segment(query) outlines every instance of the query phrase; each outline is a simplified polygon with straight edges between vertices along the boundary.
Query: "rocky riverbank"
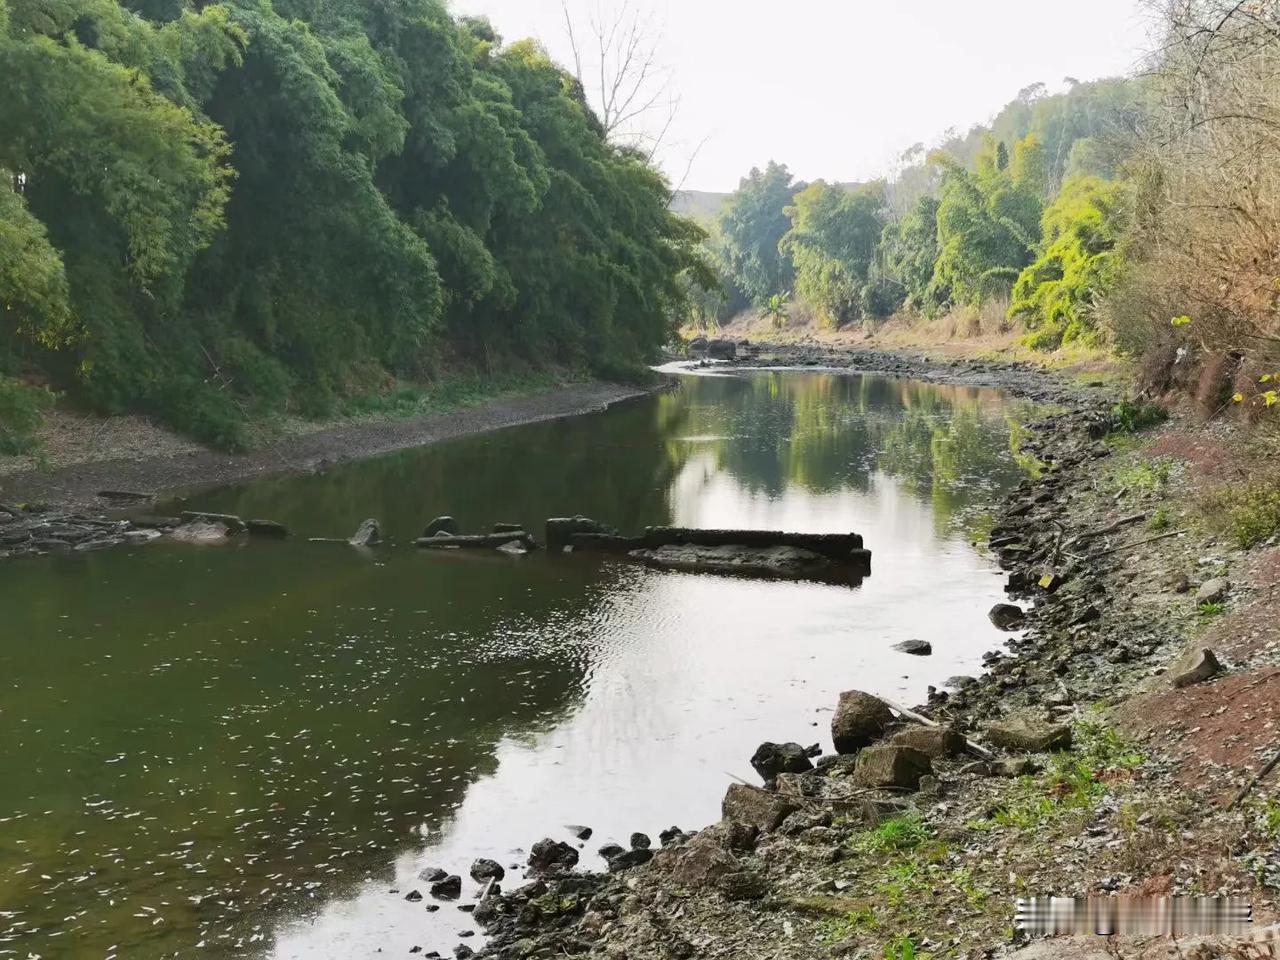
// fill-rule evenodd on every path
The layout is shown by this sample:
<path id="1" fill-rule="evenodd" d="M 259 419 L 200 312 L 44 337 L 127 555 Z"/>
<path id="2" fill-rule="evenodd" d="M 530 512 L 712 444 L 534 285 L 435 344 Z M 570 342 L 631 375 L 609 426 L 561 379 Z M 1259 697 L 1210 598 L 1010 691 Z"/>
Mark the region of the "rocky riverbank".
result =
<path id="1" fill-rule="evenodd" d="M 660 851 L 613 851 L 608 875 L 577 874 L 555 859 L 531 866 L 535 882 L 481 903 L 474 914 L 491 935 L 484 955 L 500 958 L 595 956 L 649 958 L 882 956 L 1165 957 L 1193 947 L 1196 956 L 1254 956 L 1266 946 L 1226 937 L 1058 938 L 1028 943 L 1014 928 L 1015 898 L 1032 895 L 1241 895 L 1252 902 L 1258 927 L 1274 920 L 1280 875 L 1280 805 L 1274 781 L 1251 782 L 1280 744 L 1280 653 L 1275 593 L 1280 551 L 1273 543 L 1247 552 L 1211 531 L 1189 495 L 1177 497 L 1169 476 L 1193 490 L 1198 461 L 1165 467 L 1169 450 L 1186 450 L 1189 434 L 1213 442 L 1212 428 L 1176 421 L 1145 438 L 1131 434 L 1132 420 L 1099 385 L 1081 391 L 1033 371 L 970 360 L 940 365 L 910 358 L 787 348 L 744 363 L 837 366 L 910 377 L 998 385 L 1064 408 L 1035 426 L 1025 448 L 1045 466 L 999 506 L 989 546 L 1007 572 L 1011 604 L 992 610 L 993 642 L 1008 630 L 980 677 L 956 678 L 913 711 L 850 691 L 835 708 L 830 745 L 765 744 L 754 759 L 763 784 L 726 783 L 722 821 L 690 835 L 673 827 Z"/>

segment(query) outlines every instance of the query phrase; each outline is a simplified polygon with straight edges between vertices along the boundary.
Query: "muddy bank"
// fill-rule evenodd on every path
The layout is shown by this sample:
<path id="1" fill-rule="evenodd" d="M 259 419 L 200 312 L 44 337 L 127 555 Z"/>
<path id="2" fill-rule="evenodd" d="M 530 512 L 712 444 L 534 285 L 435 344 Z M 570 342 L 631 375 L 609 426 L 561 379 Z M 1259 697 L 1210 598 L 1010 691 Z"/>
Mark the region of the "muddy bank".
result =
<path id="1" fill-rule="evenodd" d="M 619 384 L 597 382 L 571 385 L 473 407 L 403 420 L 351 422 L 273 443 L 243 454 L 227 454 L 188 444 L 150 456 L 135 447 L 128 456 L 60 463 L 52 470 L 26 469 L 0 477 L 0 501 L 55 506 L 61 511 L 87 511 L 138 505 L 159 497 L 201 487 L 217 486 L 275 475 L 318 471 L 341 462 L 369 457 L 497 429 L 602 410 L 615 403 L 645 395 L 645 389 Z"/>
<path id="2" fill-rule="evenodd" d="M 1067 408 L 1034 426 L 1027 446 L 1046 466 L 1042 475 L 997 504 L 989 546 L 1007 572 L 1011 610 L 993 611 L 992 645 L 982 677 L 959 677 L 914 710 L 938 727 L 913 722 L 908 712 L 856 701 L 842 702 L 810 768 L 811 750 L 795 743 L 763 744 L 760 786 L 726 782 L 722 821 L 690 835 L 673 829 L 661 850 L 611 850 L 613 873 L 565 874 L 556 863 L 534 865 L 544 875 L 512 893 L 486 899 L 475 911 L 492 936 L 484 955 L 506 959 L 555 956 L 665 958 L 1025 955 L 1027 959 L 1109 956 L 1175 957 L 1181 948 L 1168 937 L 1067 938 L 1033 942 L 1013 929 L 1015 898 L 1030 895 L 1241 895 L 1252 902 L 1257 927 L 1274 921 L 1280 884 L 1280 802 L 1267 779 L 1231 804 L 1278 746 L 1269 687 L 1280 661 L 1273 620 L 1263 620 L 1261 605 L 1273 604 L 1278 562 L 1248 554 L 1208 534 L 1169 494 L 1132 478 L 1150 467 L 1141 439 L 1113 432 L 1112 397 L 1084 395 L 1050 379 L 1025 394 L 1062 403 Z M 880 355 L 824 357 L 823 363 L 921 378 L 973 377 L 969 382 L 1017 389 L 1024 372 L 962 361 L 944 366 Z M 1217 635 L 1206 619 L 1224 609 L 1240 621 L 1271 626 L 1220 646 L 1208 666 L 1201 647 Z M 1240 938 L 1195 936 L 1181 942 L 1199 957 L 1252 955 Z M 776 738 L 807 740 L 808 717 Z"/>

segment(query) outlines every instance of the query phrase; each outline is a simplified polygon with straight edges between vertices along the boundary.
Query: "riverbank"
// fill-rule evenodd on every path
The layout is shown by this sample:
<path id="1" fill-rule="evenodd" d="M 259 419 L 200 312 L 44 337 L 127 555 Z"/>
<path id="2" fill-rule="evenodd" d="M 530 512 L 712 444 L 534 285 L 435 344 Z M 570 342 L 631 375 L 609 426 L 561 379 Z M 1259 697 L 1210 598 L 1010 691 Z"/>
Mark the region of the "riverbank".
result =
<path id="1" fill-rule="evenodd" d="M 1268 947 L 1228 937 L 1064 938 L 1027 943 L 1014 929 L 1015 898 L 1033 895 L 1239 895 L 1252 902 L 1256 927 L 1275 922 L 1280 878 L 1280 792 L 1275 775 L 1249 785 L 1280 744 L 1279 523 L 1240 491 L 1239 476 L 1267 476 L 1254 439 L 1223 424 L 1201 424 L 1180 416 L 1143 432 L 1145 410 L 1122 405 L 1103 381 L 1078 387 L 1036 371 L 968 359 L 944 365 L 961 382 L 1002 386 L 1063 407 L 1033 428 L 1022 452 L 1040 459 L 1044 472 L 998 505 L 989 547 L 1009 574 L 1009 598 L 1022 610 L 1016 633 L 1002 634 L 993 624 L 986 674 L 955 680 L 916 709 L 953 734 L 926 731 L 896 715 L 863 765 L 850 752 L 824 755 L 812 772 L 782 773 L 767 789 L 725 781 L 724 820 L 691 836 L 676 831 L 655 855 L 631 852 L 613 875 L 548 875 L 477 908 L 492 937 L 486 954 L 493 957 L 614 956 L 632 959 L 747 956 L 801 958 L 1017 955 L 1029 959 L 1117 956 L 1255 956 Z M 937 361 L 806 347 L 763 348 L 755 363 L 850 367 L 925 379 L 945 375 Z M 993 752 L 990 761 L 957 751 L 956 733 Z M 809 740 L 807 716 L 776 740 Z"/>
<path id="2" fill-rule="evenodd" d="M 135 507 L 159 498 L 192 490 L 285 474 L 317 472 L 344 461 L 370 457 L 506 427 L 593 412 L 649 393 L 648 388 L 597 381 L 567 384 L 531 392 L 514 392 L 476 405 L 407 417 L 362 417 L 267 440 L 248 453 L 228 454 L 179 438 L 135 417 L 57 422 L 47 441 L 47 468 L 26 459 L 0 456 L 0 498 L 7 502 L 45 505 L 63 511 L 96 511 L 128 505 Z"/>

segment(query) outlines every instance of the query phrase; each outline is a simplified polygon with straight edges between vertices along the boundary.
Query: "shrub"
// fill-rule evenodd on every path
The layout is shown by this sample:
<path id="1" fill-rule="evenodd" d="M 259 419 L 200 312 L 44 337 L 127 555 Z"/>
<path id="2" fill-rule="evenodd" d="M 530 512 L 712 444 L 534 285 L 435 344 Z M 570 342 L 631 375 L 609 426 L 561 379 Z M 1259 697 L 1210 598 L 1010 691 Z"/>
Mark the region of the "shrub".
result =
<path id="1" fill-rule="evenodd" d="M 1225 484 L 1216 488 L 1205 497 L 1202 506 L 1212 528 L 1232 538 L 1241 549 L 1247 549 L 1265 541 L 1280 532 L 1280 489 L 1271 481 L 1248 481 L 1250 482 Z"/>
<path id="2" fill-rule="evenodd" d="M 53 394 L 45 388 L 28 386 L 16 380 L 0 376 L 0 454 L 19 454 L 31 452 L 37 445 L 35 433 L 41 422 L 44 411 L 50 407 L 53 401 Z"/>
<path id="3" fill-rule="evenodd" d="M 1159 405 L 1150 402 L 1125 400 L 1116 405 L 1112 411 L 1112 432 L 1135 433 L 1163 423 L 1168 417 L 1167 411 Z"/>

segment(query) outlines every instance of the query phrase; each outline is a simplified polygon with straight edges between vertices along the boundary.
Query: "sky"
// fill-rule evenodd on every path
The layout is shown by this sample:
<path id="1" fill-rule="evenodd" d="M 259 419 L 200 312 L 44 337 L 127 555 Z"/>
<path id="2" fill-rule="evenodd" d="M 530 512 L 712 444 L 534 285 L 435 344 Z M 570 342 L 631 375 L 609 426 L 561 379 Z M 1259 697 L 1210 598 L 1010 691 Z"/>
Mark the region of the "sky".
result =
<path id="1" fill-rule="evenodd" d="M 660 95 L 658 104 L 627 132 L 651 140 L 666 128 L 655 156 L 675 186 L 709 191 L 731 191 L 751 168 L 777 159 L 802 180 L 860 181 L 890 172 L 897 155 L 915 143 L 935 144 L 950 127 L 965 130 L 990 118 L 1021 89 L 1037 81 L 1059 90 L 1068 76 L 1082 81 L 1132 72 L 1149 46 L 1148 23 L 1136 0 L 790 0 L 565 0 L 582 47 L 594 20 L 611 24 L 624 3 L 646 24 L 660 79 L 648 89 Z M 450 0 L 456 15 L 486 15 L 506 42 L 533 36 L 563 65 L 573 63 L 562 0 Z M 586 74 L 597 75 L 594 58 L 586 57 Z"/>

